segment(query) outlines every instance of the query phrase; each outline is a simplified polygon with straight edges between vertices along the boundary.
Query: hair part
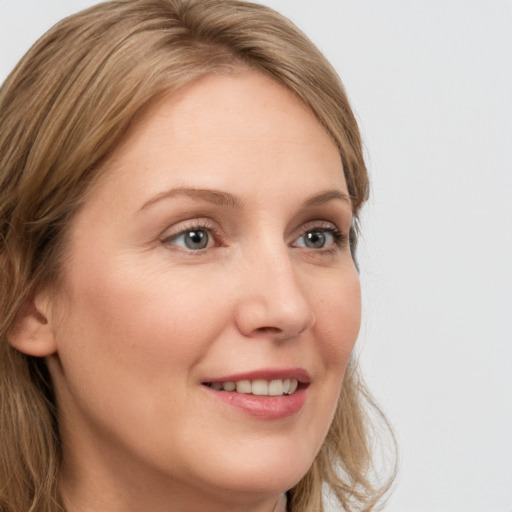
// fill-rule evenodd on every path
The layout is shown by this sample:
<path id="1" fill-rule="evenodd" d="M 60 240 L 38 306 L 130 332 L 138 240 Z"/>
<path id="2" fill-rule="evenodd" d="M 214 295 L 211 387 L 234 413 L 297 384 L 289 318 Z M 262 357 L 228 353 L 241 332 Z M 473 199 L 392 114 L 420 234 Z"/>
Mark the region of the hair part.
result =
<path id="1" fill-rule="evenodd" d="M 0 305 L 0 508 L 2 512 L 36 511 L 55 512 L 59 510 L 57 489 L 60 453 L 56 409 L 51 384 L 44 360 L 24 355 L 9 345 L 8 338 L 21 308 L 35 290 L 58 285 L 67 224 L 87 196 L 100 163 L 113 151 L 139 112 L 159 95 L 178 89 L 209 73 L 237 73 L 242 67 L 259 70 L 298 96 L 316 116 L 338 147 L 355 216 L 368 196 L 368 181 L 357 124 L 338 76 L 323 55 L 290 21 L 265 6 L 233 0 L 116 0 L 98 5 L 61 21 L 33 46 L 8 77 L 0 90 Z M 378 488 L 372 482 L 371 445 L 365 404 L 373 405 L 353 363 L 349 365 L 334 420 L 325 443 L 308 473 L 289 493 L 292 512 L 324 511 L 323 486 L 329 487 L 346 511 L 370 510 L 390 484 L 391 478 Z M 357 225 L 351 231 L 353 250 L 357 239 Z"/>

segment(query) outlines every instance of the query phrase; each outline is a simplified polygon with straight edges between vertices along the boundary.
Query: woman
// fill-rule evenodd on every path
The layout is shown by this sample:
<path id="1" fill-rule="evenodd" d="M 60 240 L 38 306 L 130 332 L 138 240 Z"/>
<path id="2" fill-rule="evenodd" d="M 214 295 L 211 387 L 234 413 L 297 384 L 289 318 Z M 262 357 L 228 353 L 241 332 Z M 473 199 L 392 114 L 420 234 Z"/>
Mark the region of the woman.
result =
<path id="1" fill-rule="evenodd" d="M 360 325 L 360 288 L 354 259 L 357 214 L 367 195 L 368 186 L 358 129 L 339 79 L 321 54 L 290 22 L 264 6 L 229 0 L 124 0 L 104 3 L 62 21 L 38 41 L 11 74 L 0 91 L 1 269 L 1 512 L 39 511 L 226 510 L 263 512 L 324 510 L 324 484 L 345 510 L 371 510 L 387 486 L 374 488 L 368 427 L 362 403 L 368 398 L 350 356 Z"/>

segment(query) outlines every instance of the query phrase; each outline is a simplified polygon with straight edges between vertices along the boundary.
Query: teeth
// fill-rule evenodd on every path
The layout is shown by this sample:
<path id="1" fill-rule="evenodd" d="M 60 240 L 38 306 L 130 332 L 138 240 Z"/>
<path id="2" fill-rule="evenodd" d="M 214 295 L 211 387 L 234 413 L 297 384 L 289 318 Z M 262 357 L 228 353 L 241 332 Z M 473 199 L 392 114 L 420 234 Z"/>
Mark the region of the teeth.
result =
<path id="1" fill-rule="evenodd" d="M 298 384 L 297 379 L 278 379 L 269 381 L 257 379 L 252 381 L 248 380 L 244 380 L 235 382 L 215 382 L 208 384 L 212 389 L 219 391 L 235 391 L 244 394 L 251 394 L 261 396 L 279 396 L 292 394 L 297 390 Z"/>
<path id="2" fill-rule="evenodd" d="M 281 380 L 274 380 L 268 383 L 268 394 L 274 396 L 282 395 L 284 386 L 283 385 L 283 381 Z"/>
<path id="3" fill-rule="evenodd" d="M 234 391 L 236 388 L 236 384 L 233 382 L 227 382 L 223 383 L 223 389 L 226 391 Z"/>
<path id="4" fill-rule="evenodd" d="M 250 394 L 252 391 L 252 386 L 251 381 L 247 380 L 243 380 L 236 383 L 236 391 L 239 393 Z"/>
<path id="5" fill-rule="evenodd" d="M 259 395 L 263 396 L 269 394 L 269 389 L 268 382 L 263 380 L 254 380 L 252 383 L 252 394 L 255 395 Z"/>

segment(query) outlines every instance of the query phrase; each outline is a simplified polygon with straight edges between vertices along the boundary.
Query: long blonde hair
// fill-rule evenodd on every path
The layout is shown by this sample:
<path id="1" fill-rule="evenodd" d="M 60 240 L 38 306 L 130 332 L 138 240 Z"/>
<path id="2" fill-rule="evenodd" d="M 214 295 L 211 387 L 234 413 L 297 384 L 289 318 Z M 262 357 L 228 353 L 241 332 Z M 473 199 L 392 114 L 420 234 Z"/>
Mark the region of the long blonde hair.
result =
<path id="1" fill-rule="evenodd" d="M 60 456 L 58 425 L 51 382 L 44 360 L 24 355 L 10 346 L 8 339 L 20 309 L 36 288 L 59 280 L 63 236 L 70 218 L 84 199 L 100 162 L 111 152 L 137 114 L 156 96 L 184 85 L 207 73 L 231 72 L 245 65 L 268 75 L 302 99 L 319 120 L 338 146 L 355 216 L 368 195 L 368 183 L 358 127 L 339 78 L 321 53 L 290 21 L 265 6 L 233 0 L 116 0 L 93 7 L 60 22 L 35 44 L 8 77 L 0 90 L 0 508 L 1 512 L 55 512 L 61 510 L 57 492 Z M 366 412 L 374 406 L 352 360 L 347 372 L 336 414 L 326 440 L 310 470 L 289 493 L 289 507 L 293 512 L 324 511 L 324 489 L 336 497 L 346 511 L 371 510 L 389 485 L 390 479 L 375 488 L 372 473 L 372 436 Z M 358 230 L 353 230 L 351 242 L 354 248 Z"/>

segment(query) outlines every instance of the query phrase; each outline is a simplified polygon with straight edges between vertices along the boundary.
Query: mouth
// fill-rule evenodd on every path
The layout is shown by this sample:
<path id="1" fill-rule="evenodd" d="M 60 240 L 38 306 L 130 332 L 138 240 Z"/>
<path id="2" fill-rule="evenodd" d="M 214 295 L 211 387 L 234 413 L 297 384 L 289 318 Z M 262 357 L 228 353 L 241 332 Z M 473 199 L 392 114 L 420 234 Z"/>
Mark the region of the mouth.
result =
<path id="1" fill-rule="evenodd" d="M 283 379 L 276 379 L 268 380 L 260 379 L 248 380 L 250 379 L 207 382 L 202 384 L 216 391 L 234 392 L 248 395 L 281 397 L 282 396 L 289 396 L 295 393 L 298 389 L 306 386 L 308 384 L 299 382 L 297 378 L 287 378 Z"/>
<path id="2" fill-rule="evenodd" d="M 258 371 L 206 380 L 202 382 L 202 387 L 207 391 L 209 396 L 217 400 L 230 408 L 241 411 L 258 420 L 278 420 L 293 417 L 301 410 L 306 401 L 310 379 L 308 373 L 303 370 L 287 370 L 281 371 L 270 370 L 266 371 Z"/>

